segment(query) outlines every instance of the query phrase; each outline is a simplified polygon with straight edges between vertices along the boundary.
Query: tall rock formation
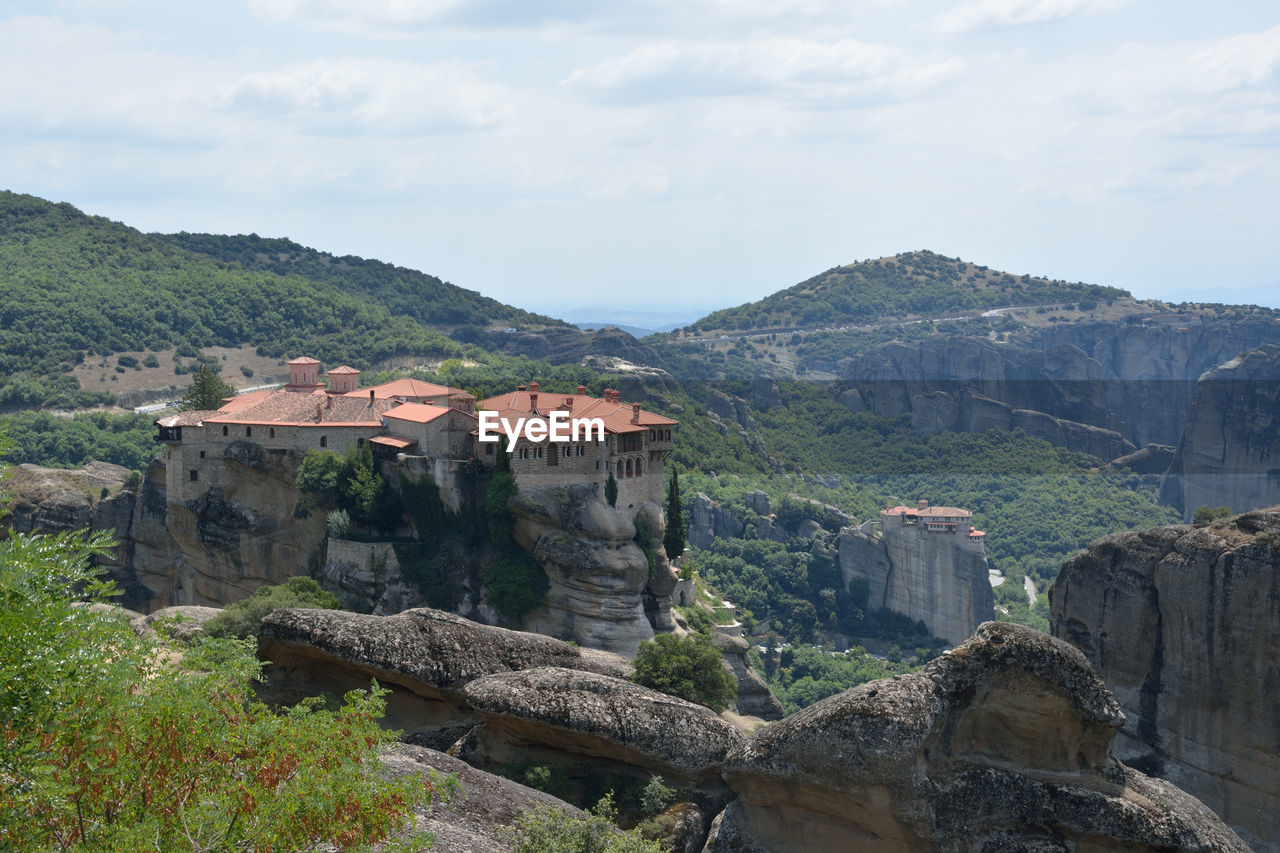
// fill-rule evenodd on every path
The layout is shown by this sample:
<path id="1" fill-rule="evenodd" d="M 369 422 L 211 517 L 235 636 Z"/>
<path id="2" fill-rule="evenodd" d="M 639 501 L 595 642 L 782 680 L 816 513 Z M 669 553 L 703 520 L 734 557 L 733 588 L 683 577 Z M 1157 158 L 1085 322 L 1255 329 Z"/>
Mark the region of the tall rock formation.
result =
<path id="1" fill-rule="evenodd" d="M 516 516 L 515 539 L 538 560 L 551 582 L 546 605 L 529 616 L 526 627 L 541 633 L 573 640 L 585 646 L 634 655 L 641 641 L 653 638 L 655 626 L 646 615 L 646 595 L 659 630 L 671 630 L 670 596 L 678 580 L 660 547 L 665 525 L 659 505 L 645 502 L 632 510 L 610 507 L 590 484 L 522 489 L 511 505 Z M 637 523 L 647 524 L 654 544 L 654 567 L 637 539 Z"/>
<path id="2" fill-rule="evenodd" d="M 1226 506 L 1237 512 L 1280 503 L 1280 346 L 1263 346 L 1240 355 L 1203 374 L 1196 386 L 1195 399 L 1162 489 L 1161 499 L 1181 509 L 1189 521 L 1196 508 Z"/>
<path id="3" fill-rule="evenodd" d="M 1280 509 L 1249 513 L 1211 527 L 1172 526 L 1106 536 L 1064 565 L 1050 593 L 1052 632 L 1081 649 L 1113 691 L 1125 713 L 1125 724 L 1116 741 L 1117 757 L 1179 786 L 1212 807 L 1258 850 L 1280 852 L 1280 712 L 1275 699 L 1280 688 Z"/>
<path id="4" fill-rule="evenodd" d="M 879 521 L 842 529 L 838 543 L 839 563 L 846 588 L 859 579 L 868 585 L 868 608 L 884 608 L 922 622 L 933 635 L 958 645 L 981 623 L 993 617 L 994 601 L 982 536 L 972 536 L 965 512 L 960 522 L 941 522 L 933 527 L 923 521 L 905 522 L 902 514 L 887 509 Z"/>

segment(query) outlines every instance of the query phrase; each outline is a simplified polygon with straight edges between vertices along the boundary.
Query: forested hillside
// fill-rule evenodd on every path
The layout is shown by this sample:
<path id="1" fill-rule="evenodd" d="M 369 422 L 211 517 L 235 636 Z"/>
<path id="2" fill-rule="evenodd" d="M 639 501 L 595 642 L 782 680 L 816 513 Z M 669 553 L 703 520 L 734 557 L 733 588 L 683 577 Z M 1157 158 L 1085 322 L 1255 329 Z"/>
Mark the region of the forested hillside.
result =
<path id="1" fill-rule="evenodd" d="M 951 312 L 1002 307 L 1084 302 L 1088 305 L 1130 296 L 1127 292 L 1116 288 L 1008 274 L 924 250 L 837 267 L 755 302 L 714 312 L 689 328 L 695 333 L 840 326 L 911 317 L 935 317 Z"/>
<path id="2" fill-rule="evenodd" d="M 393 315 L 410 317 L 427 327 L 444 330 L 467 324 L 482 328 L 498 322 L 505 327 L 528 326 L 564 326 L 563 321 L 530 313 L 418 271 L 356 256 L 337 256 L 306 247 L 284 238 L 264 238 L 257 235 L 220 235 L 184 233 L 152 236 L 183 249 L 249 270 L 267 271 L 282 276 L 296 275 L 314 281 L 336 285 L 349 295 L 359 296 L 389 309 Z"/>
<path id="3" fill-rule="evenodd" d="M 460 324 L 545 322 L 539 318 L 421 274 L 351 258 L 335 259 L 280 241 L 262 241 L 278 253 L 288 249 L 291 261 L 272 263 L 253 248 L 253 238 L 166 237 L 144 234 L 128 226 L 28 195 L 0 193 L 0 408 L 76 407 L 110 401 L 111 394 L 83 391 L 67 372 L 87 359 L 127 352 L 158 352 L 249 345 L 265 356 L 280 358 L 309 352 L 323 355 L 327 361 L 366 368 L 396 354 L 438 359 L 461 353 L 462 347 L 439 331 Z M 183 243 L 199 244 L 209 255 L 184 248 Z"/>

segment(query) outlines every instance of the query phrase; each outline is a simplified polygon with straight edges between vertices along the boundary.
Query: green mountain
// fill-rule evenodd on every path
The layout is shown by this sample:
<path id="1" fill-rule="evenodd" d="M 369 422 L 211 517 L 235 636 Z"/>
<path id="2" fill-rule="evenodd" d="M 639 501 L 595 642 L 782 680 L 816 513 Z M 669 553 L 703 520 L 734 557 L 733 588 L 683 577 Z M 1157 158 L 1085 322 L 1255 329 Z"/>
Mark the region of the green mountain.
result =
<path id="1" fill-rule="evenodd" d="M 879 320 L 939 317 L 951 312 L 965 312 L 1013 306 L 1028 306 L 1083 302 L 1087 304 L 1130 297 L 1127 292 L 1116 288 L 1014 275 L 927 251 L 919 251 L 837 267 L 753 303 L 713 312 L 688 328 L 700 334 L 758 330 L 787 330 L 872 323 Z"/>
<path id="2" fill-rule="evenodd" d="M 395 356 L 438 358 L 461 354 L 461 346 L 443 333 L 464 326 L 565 325 L 503 304 L 423 274 L 359 258 L 336 258 L 283 240 L 182 234 L 170 236 L 147 234 L 106 218 L 89 216 L 71 206 L 6 191 L 0 193 L 0 409 L 88 405 L 109 400 L 124 384 L 87 392 L 72 371 L 99 358 L 128 352 L 115 366 L 102 361 L 103 370 L 139 368 L 137 362 L 197 357 L 201 349 L 211 347 L 255 349 L 258 357 L 276 359 L 307 352 L 323 353 L 328 361 L 367 368 Z"/>

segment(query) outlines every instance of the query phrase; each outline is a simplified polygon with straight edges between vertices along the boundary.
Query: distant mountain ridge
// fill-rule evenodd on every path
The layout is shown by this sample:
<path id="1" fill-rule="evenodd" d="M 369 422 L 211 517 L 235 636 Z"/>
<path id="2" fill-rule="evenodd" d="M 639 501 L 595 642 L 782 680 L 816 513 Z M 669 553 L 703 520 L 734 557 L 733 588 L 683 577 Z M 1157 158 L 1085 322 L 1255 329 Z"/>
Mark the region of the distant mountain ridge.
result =
<path id="1" fill-rule="evenodd" d="M 836 267 L 755 302 L 713 312 L 689 327 L 704 333 L 846 325 L 892 318 L 933 317 L 949 312 L 1064 303 L 1095 302 L 1131 297 L 1126 290 L 1104 286 L 1051 280 L 1027 275 L 1017 276 L 928 251 L 918 251 Z"/>

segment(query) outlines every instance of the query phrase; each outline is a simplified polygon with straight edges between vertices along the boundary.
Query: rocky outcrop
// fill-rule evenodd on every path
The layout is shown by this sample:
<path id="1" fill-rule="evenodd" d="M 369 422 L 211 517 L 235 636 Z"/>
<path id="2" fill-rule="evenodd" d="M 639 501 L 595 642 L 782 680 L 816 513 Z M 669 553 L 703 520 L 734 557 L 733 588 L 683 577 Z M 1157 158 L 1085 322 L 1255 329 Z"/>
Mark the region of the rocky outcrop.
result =
<path id="1" fill-rule="evenodd" d="M 157 610 L 145 615 L 138 615 L 131 620 L 132 625 L 138 634 L 154 633 L 158 628 L 171 637 L 184 641 L 189 641 L 204 634 L 204 627 L 207 622 L 221 613 L 221 609 L 201 606 L 174 606 Z"/>
<path id="2" fill-rule="evenodd" d="M 1137 474 L 1164 474 L 1169 468 L 1174 458 L 1176 447 L 1165 445 L 1150 444 L 1134 452 L 1114 459 L 1108 463 L 1109 467 L 1126 469 Z"/>
<path id="3" fill-rule="evenodd" d="M 120 590 L 119 604 L 132 609 L 143 609 L 154 594 L 138 576 L 134 566 L 133 518 L 139 495 L 133 486 L 123 487 L 131 472 L 126 468 L 108 463 L 94 461 L 79 469 L 54 469 L 28 464 L 17 465 L 7 486 L 14 496 L 7 509 L 12 529 L 19 532 L 42 532 L 53 533 L 91 529 L 109 533 L 117 543 L 113 552 L 94 558 L 94 564 L 101 567 Z"/>
<path id="4" fill-rule="evenodd" d="M 368 687 L 371 678 L 395 688 L 388 702 L 389 725 L 412 730 L 436 729 L 476 722 L 461 691 L 473 679 L 489 674 L 550 665 L 622 675 L 627 670 L 599 655 L 585 655 L 580 649 L 550 637 L 479 624 L 447 612 L 422 608 L 390 616 L 376 616 L 332 610 L 278 609 L 263 620 L 258 638 L 258 657 L 269 662 L 270 692 L 284 700 L 304 695 L 337 694 L 358 687 Z"/>
<path id="5" fill-rule="evenodd" d="M 1226 506 L 1237 512 L 1280 503 L 1280 346 L 1265 346 L 1240 355 L 1204 374 L 1196 385 L 1195 400 L 1162 488 L 1161 499 L 1181 509 L 1188 521 L 1196 508 Z"/>
<path id="6" fill-rule="evenodd" d="M 1111 753 L 1112 739 L 1124 720 L 1119 707 L 1078 650 L 1031 629 L 1006 623 L 985 623 L 962 647 L 933 661 L 918 673 L 872 682 L 830 698 L 763 729 L 727 755 L 724 776 L 739 798 L 719 819 L 705 849 L 708 853 L 753 850 L 763 853 L 871 848 L 896 851 L 1097 850 L 1248 850 L 1204 805 L 1168 784 L 1121 765 Z"/>
<path id="7" fill-rule="evenodd" d="M 734 677 L 737 684 L 737 695 L 736 710 L 741 714 L 766 720 L 776 720 L 784 717 L 784 710 L 762 677 L 751 668 L 747 656 L 750 642 L 743 636 L 744 628 L 740 623 L 732 626 L 716 626 L 712 636 L 713 644 L 720 650 L 727 669 Z"/>
<path id="8" fill-rule="evenodd" d="M 734 538 L 741 537 L 746 529 L 743 521 L 704 493 L 699 492 L 695 496 L 690 508 L 691 519 L 687 527 L 687 540 L 692 546 L 705 549 L 710 547 L 715 538 Z"/>
<path id="9" fill-rule="evenodd" d="M 290 577 L 308 574 L 324 540 L 324 518 L 321 512 L 297 518 L 294 511 L 302 497 L 296 487 L 296 472 L 303 456 L 296 453 L 267 453 L 262 446 L 243 440 L 227 445 L 222 458 L 215 463 L 222 468 L 214 486 L 183 502 L 166 501 L 164 527 L 169 541 L 164 563 L 138 565 L 139 577 L 158 593 L 153 605 L 187 604 L 220 606 L 246 597 L 262 586 L 282 583 Z"/>
<path id="10" fill-rule="evenodd" d="M 1109 460 L 1149 443 L 1175 444 L 1191 407 L 1194 383 L 1203 372 L 1245 351 L 1266 344 L 1280 344 L 1280 325 L 1268 316 L 1223 319 L 1160 312 L 1139 322 L 1050 324 L 1016 334 L 1008 343 L 998 344 L 980 337 L 935 335 L 913 343 L 891 342 L 841 360 L 836 368 L 844 382 L 832 389 L 835 398 L 855 412 L 868 410 L 890 418 L 911 413 L 915 428 L 927 432 L 950 430 L 978 432 L 1021 425 L 1029 434 Z"/>
<path id="11" fill-rule="evenodd" d="M 645 594 L 653 596 L 651 608 L 656 618 L 670 620 L 670 594 L 677 580 L 660 547 L 664 526 L 662 512 L 658 504 L 642 503 L 634 512 L 608 506 L 593 486 L 570 485 L 522 490 L 511 503 L 516 517 L 515 537 L 522 547 L 531 552 L 551 580 L 545 606 L 529 616 L 525 626 L 537 632 L 573 640 L 583 645 L 633 656 L 641 641 L 654 637 L 654 627 L 646 616 Z M 647 556 L 636 540 L 636 521 L 646 522 L 657 546 L 652 577 Z"/>
<path id="12" fill-rule="evenodd" d="M 932 635 L 957 643 L 961 642 L 982 622 L 993 617 L 994 597 L 990 584 L 988 563 L 980 547 L 957 543 L 952 535 L 932 533 L 916 525 L 898 532 L 875 533 L 873 524 L 843 528 L 838 541 L 838 558 L 845 587 L 858 580 L 866 581 L 869 591 L 867 605 L 871 609 L 885 608 L 923 622 Z"/>
<path id="13" fill-rule="evenodd" d="M 1053 633 L 1080 648 L 1112 689 L 1127 718 L 1116 743 L 1116 754 L 1127 762 L 1178 785 L 1209 805 L 1259 850 L 1280 851 L 1280 717 L 1275 701 L 1280 665 L 1280 509 L 1246 514 L 1209 528 L 1174 526 L 1105 536 L 1064 565 L 1049 593 Z"/>
<path id="14" fill-rule="evenodd" d="M 618 678 L 559 667 L 543 667 L 481 677 L 470 682 L 463 690 L 467 702 L 482 714 L 485 720 L 481 752 L 487 759 L 502 762 L 527 754 L 530 747 L 541 747 L 565 757 L 603 759 L 677 781 L 684 786 L 720 786 L 720 765 L 726 753 L 744 739 L 740 731 L 709 709 Z"/>
<path id="15" fill-rule="evenodd" d="M 460 789 L 447 804 L 435 804 L 428 808 L 418 810 L 412 835 L 428 834 L 434 838 L 433 849 L 458 853 L 506 853 L 514 848 L 502 829 L 514 825 L 523 811 L 544 807 L 559 809 L 568 817 L 581 817 L 583 813 L 575 807 L 552 796 L 499 776 L 475 768 L 447 754 L 418 746 L 398 743 L 386 746 L 380 757 L 387 773 L 392 776 L 429 775 L 432 771 L 445 775 L 455 775 Z"/>

